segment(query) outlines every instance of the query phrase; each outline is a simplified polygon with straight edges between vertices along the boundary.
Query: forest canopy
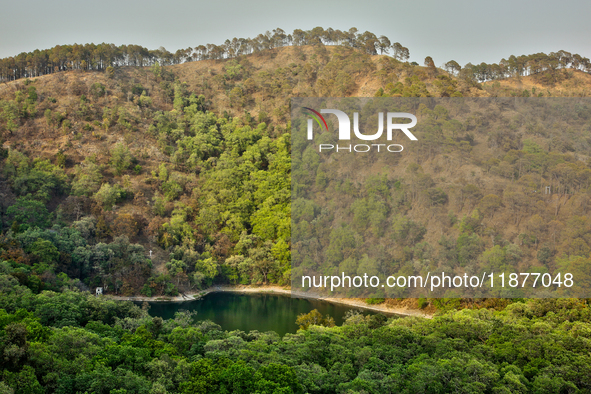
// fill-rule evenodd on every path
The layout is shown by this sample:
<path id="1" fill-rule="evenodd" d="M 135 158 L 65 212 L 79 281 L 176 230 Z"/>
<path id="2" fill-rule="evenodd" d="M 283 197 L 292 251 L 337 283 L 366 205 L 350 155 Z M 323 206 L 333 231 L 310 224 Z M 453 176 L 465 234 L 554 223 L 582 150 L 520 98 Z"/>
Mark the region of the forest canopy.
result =
<path id="1" fill-rule="evenodd" d="M 361 33 L 354 27 L 345 31 L 317 27 L 306 31 L 296 28 L 290 35 L 280 28 L 260 34 L 253 38 L 236 38 L 228 39 L 222 44 L 202 44 L 170 52 L 163 47 L 153 50 L 137 45 L 88 44 L 59 45 L 52 48 L 22 53 L 16 56 L 0 59 L 0 81 L 8 81 L 20 78 L 30 78 L 67 70 L 91 70 L 102 71 L 110 67 L 133 66 L 164 66 L 209 59 L 229 59 L 287 46 L 324 45 L 333 45 L 356 49 L 370 55 L 391 54 L 394 59 L 406 62 L 410 56 L 409 49 L 383 35 L 378 36 L 368 31 Z M 548 54 L 542 53 L 517 56 L 513 55 L 496 63 L 490 64 L 482 63 L 474 65 L 469 63 L 462 67 L 454 60 L 447 61 L 441 67 L 453 75 L 472 74 L 480 82 L 515 76 L 522 76 L 569 68 L 591 72 L 591 63 L 588 58 L 562 50 Z M 425 60 L 425 65 L 430 68 L 436 68 L 432 58 L 428 56 Z"/>

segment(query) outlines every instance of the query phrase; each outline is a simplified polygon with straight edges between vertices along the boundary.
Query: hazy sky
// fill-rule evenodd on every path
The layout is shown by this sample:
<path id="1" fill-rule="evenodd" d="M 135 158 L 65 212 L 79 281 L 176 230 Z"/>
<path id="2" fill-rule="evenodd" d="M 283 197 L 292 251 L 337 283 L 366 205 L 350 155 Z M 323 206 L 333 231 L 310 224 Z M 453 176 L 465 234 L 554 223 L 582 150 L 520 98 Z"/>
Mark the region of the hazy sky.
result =
<path id="1" fill-rule="evenodd" d="M 410 49 L 411 60 L 422 63 L 425 57 L 430 55 L 438 66 L 452 59 L 461 63 L 498 62 L 501 58 L 515 55 L 557 51 L 562 49 L 591 58 L 591 0 L 539 0 L 535 1 L 515 0 L 407 0 L 403 1 L 383 0 L 298 1 L 286 2 L 274 0 L 241 1 L 231 0 L 206 1 L 190 0 L 100 0 L 91 2 L 78 0 L 23 0 L 3 2 L 0 13 L 0 58 L 38 49 L 45 49 L 59 44 L 92 43 L 138 44 L 153 49 L 163 46 L 170 51 L 209 43 L 222 44 L 226 38 L 255 36 L 278 27 L 290 33 L 297 28 L 308 30 L 316 26 L 344 30 L 354 26 L 362 32 L 368 30 L 379 36 L 386 35 L 393 42 L 397 41 Z"/>

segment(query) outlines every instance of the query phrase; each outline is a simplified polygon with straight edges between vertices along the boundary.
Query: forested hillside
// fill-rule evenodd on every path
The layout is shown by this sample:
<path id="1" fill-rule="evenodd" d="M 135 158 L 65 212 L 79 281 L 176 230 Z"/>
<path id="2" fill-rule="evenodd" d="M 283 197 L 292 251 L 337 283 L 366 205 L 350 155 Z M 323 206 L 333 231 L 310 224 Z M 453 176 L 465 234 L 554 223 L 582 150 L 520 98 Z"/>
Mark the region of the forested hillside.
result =
<path id="1" fill-rule="evenodd" d="M 228 331 L 186 312 L 168 320 L 149 317 L 145 308 L 89 295 L 99 285 L 109 294 L 167 296 L 203 289 L 214 284 L 289 284 L 291 264 L 291 190 L 292 147 L 289 97 L 492 97 L 538 97 L 589 97 L 591 91 L 590 60 L 567 52 L 511 56 L 497 64 L 461 65 L 454 61 L 426 58 L 423 65 L 409 63 L 409 49 L 373 34 L 317 28 L 288 34 L 279 29 L 252 39 L 235 39 L 170 53 L 163 48 L 153 51 L 138 46 L 90 45 L 59 46 L 0 60 L 0 394 L 63 393 L 131 394 L 200 393 L 591 393 L 591 316 L 588 300 L 466 300 L 462 311 L 458 299 L 418 300 L 418 306 L 436 305 L 441 311 L 434 319 L 369 317 L 353 312 L 342 327 L 329 327 L 331 320 L 300 315 L 301 331 L 281 338 L 275 333 Z M 486 266 L 542 272 L 558 267 L 585 274 L 591 262 L 591 106 L 571 100 L 574 119 L 561 119 L 559 105 L 530 117 L 500 116 L 494 105 L 466 116 L 431 105 L 420 107 L 421 135 L 427 143 L 399 158 L 396 167 L 387 172 L 368 166 L 372 182 L 362 187 L 352 182 L 331 182 L 331 171 L 293 139 L 293 158 L 314 174 L 311 187 L 346 206 L 342 213 L 354 221 L 349 231 L 371 239 L 387 228 L 386 252 L 418 272 L 430 267 L 461 271 L 468 261 Z M 344 235 L 324 250 L 334 267 L 351 260 L 375 267 L 381 255 L 358 258 Z M 305 231 L 304 224 L 331 231 L 318 207 L 304 197 L 295 202 L 304 212 L 293 231 Z"/>
<path id="2" fill-rule="evenodd" d="M 438 272 L 481 276 L 485 273 L 533 273 L 546 277 L 545 288 L 556 296 L 588 297 L 589 237 L 589 201 L 591 141 L 590 127 L 591 101 L 587 99 L 563 98 L 481 98 L 464 98 L 383 100 L 320 99 L 291 102 L 297 110 L 308 107 L 353 108 L 360 116 L 360 130 L 375 130 L 378 115 L 401 107 L 417 116 L 418 122 L 411 130 L 417 141 L 410 141 L 403 136 L 391 141 L 405 144 L 403 153 L 378 152 L 373 144 L 370 153 L 359 154 L 325 148 L 322 152 L 306 139 L 306 115 L 292 115 L 292 218 L 292 287 L 300 289 L 302 275 L 333 275 L 350 274 L 375 276 L 383 284 L 389 276 L 426 276 Z M 426 292 L 422 286 L 384 288 L 375 284 L 376 290 L 350 287 L 337 291 L 347 297 L 444 297 L 443 293 Z M 512 298 L 530 296 L 541 289 L 525 286 L 514 292 L 497 284 L 486 296 Z M 350 146 L 332 131 L 316 137 L 321 146 Z M 551 277 L 560 282 L 567 273 L 577 279 L 566 287 L 551 287 Z M 472 292 L 456 290 L 444 296 L 479 297 Z"/>
<path id="3" fill-rule="evenodd" d="M 345 34 L 316 29 L 283 37 L 281 32 L 259 36 L 242 50 L 225 43 L 217 56 L 212 45 L 174 61 L 157 51 L 132 61 L 141 47 L 116 48 L 102 59 L 100 46 L 56 47 L 38 55 L 50 63 L 37 67 L 32 59 L 4 69 L 4 79 L 22 78 L 0 84 L 0 128 L 2 132 L 1 259 L 9 263 L 14 276 L 36 292 L 68 285 L 86 289 L 102 286 L 114 294 L 174 295 L 181 291 L 195 291 L 215 283 L 247 284 L 290 283 L 290 152 L 289 96 L 338 96 L 458 97 L 463 96 L 587 96 L 591 85 L 586 58 L 561 51 L 549 55 L 513 56 L 497 65 L 461 66 L 449 61 L 442 70 L 428 57 L 424 66 L 408 63 L 408 49 L 383 37 L 351 30 Z M 393 226 L 397 258 L 418 261 L 417 266 L 436 265 L 457 268 L 468 258 L 500 266 L 516 259 L 523 269 L 587 264 L 591 242 L 588 212 L 590 136 L 588 126 L 573 132 L 556 123 L 550 125 L 523 119 L 495 119 L 495 114 L 487 110 L 459 125 L 426 110 L 422 115 L 432 123 L 430 150 L 406 155 L 396 170 L 379 178 L 387 204 L 387 226 Z M 344 194 L 366 198 L 369 205 L 377 202 L 368 192 L 353 187 Z M 590 108 L 577 108 L 578 124 L 589 125 Z M 350 214 L 362 215 L 363 204 L 357 203 Z M 552 194 L 536 193 L 551 184 Z M 333 183 L 326 189 L 341 193 Z"/>

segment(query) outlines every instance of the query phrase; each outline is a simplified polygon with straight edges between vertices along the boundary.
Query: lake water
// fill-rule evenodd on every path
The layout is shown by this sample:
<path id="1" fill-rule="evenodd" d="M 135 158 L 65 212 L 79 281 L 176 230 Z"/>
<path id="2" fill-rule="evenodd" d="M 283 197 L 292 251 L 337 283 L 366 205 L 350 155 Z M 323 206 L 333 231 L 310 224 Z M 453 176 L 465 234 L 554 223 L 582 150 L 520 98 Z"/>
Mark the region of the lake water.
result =
<path id="1" fill-rule="evenodd" d="M 239 330 L 246 331 L 257 330 L 261 332 L 274 331 L 282 336 L 287 333 L 295 333 L 299 327 L 294 323 L 298 315 L 317 309 L 323 316 L 327 314 L 334 318 L 337 325 L 341 325 L 347 311 L 355 308 L 312 299 L 292 298 L 287 295 L 221 292 L 214 292 L 207 295 L 200 300 L 183 302 L 154 302 L 150 303 L 149 315 L 166 319 L 173 318 L 175 313 L 181 310 L 198 311 L 197 320 L 210 320 L 218 324 L 226 331 Z M 364 310 L 363 314 L 375 314 L 376 312 Z"/>

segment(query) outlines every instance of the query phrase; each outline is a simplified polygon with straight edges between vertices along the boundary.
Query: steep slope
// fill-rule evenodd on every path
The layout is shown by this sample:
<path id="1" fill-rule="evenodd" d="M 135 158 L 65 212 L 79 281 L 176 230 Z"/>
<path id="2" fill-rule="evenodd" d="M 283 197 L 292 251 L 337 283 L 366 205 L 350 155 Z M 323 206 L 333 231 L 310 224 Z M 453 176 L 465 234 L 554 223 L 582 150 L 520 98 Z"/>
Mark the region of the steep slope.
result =
<path id="1" fill-rule="evenodd" d="M 587 96 L 591 86 L 591 75 L 578 70 L 561 69 L 548 79 L 544 74 L 479 83 L 473 75 L 448 73 L 438 68 L 416 66 L 384 55 L 370 55 L 350 48 L 321 46 L 279 47 L 232 59 L 204 60 L 163 67 L 122 67 L 106 72 L 76 70 L 0 84 L 0 125 L 3 141 L 2 260 L 11 261 L 30 277 L 35 276 L 47 287 L 61 286 L 56 274 L 65 272 L 81 286 L 104 285 L 118 293 L 168 294 L 207 286 L 215 281 L 235 283 L 288 283 L 290 271 L 289 238 L 289 97 L 417 96 L 452 97 L 544 96 Z M 548 125 L 509 119 L 496 119 L 494 112 L 485 112 L 473 119 L 466 119 L 460 133 L 434 136 L 447 142 L 427 155 L 418 152 L 403 159 L 398 168 L 387 175 L 389 185 L 402 185 L 391 194 L 405 202 L 412 193 L 422 197 L 398 207 L 409 228 L 419 229 L 416 244 L 428 243 L 434 248 L 426 256 L 406 239 L 396 241 L 404 259 L 421 259 L 456 267 L 458 258 L 485 259 L 496 245 L 505 257 L 517 248 L 521 268 L 550 266 L 578 257 L 588 259 L 591 242 L 588 217 L 590 136 L 587 128 L 566 134 L 559 123 Z M 560 191 L 544 197 L 530 194 L 550 183 Z M 458 241 L 469 225 L 475 237 L 470 245 Z M 433 204 L 429 191 L 440 189 L 447 198 Z M 580 124 L 589 124 L 590 109 L 580 107 Z M 494 198 L 494 215 L 487 215 L 490 203 Z M 412 185 L 429 184 L 419 191 Z M 488 124 L 493 134 L 481 127 Z"/>

